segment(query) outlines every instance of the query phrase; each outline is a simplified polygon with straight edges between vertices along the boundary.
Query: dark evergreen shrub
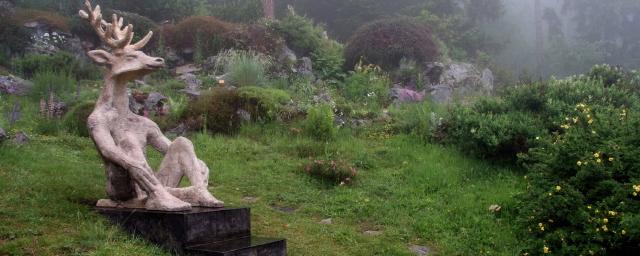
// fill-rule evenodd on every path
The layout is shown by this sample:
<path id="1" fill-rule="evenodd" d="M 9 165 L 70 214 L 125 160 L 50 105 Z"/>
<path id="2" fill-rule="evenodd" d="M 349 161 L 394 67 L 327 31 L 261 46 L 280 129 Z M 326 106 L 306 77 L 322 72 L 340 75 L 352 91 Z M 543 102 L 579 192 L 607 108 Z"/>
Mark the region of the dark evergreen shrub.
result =
<path id="1" fill-rule="evenodd" d="M 351 68 L 361 60 L 368 64 L 374 64 L 382 67 L 386 69 L 392 69 L 398 67 L 400 60 L 404 58 L 412 59 L 421 63 L 433 61 L 438 58 L 438 48 L 435 42 L 430 28 L 426 25 L 413 20 L 409 18 L 394 18 L 375 21 L 367 24 L 358 29 L 352 37 L 347 41 L 345 52 L 346 62 L 347 68 Z"/>
<path id="2" fill-rule="evenodd" d="M 233 134 L 239 130 L 241 123 L 238 113 L 241 105 L 241 99 L 236 90 L 232 90 L 225 88 L 216 88 L 212 90 L 204 93 L 195 101 L 189 103 L 184 113 L 184 117 L 192 130 L 200 130 L 205 129 L 214 133 Z"/>

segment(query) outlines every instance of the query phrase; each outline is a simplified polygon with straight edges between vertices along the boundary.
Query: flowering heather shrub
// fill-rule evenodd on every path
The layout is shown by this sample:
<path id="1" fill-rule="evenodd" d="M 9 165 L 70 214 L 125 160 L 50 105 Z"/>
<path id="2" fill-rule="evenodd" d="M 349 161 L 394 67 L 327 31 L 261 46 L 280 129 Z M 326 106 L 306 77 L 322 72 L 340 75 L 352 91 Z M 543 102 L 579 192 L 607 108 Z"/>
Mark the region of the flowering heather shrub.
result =
<path id="1" fill-rule="evenodd" d="M 355 167 L 343 160 L 318 160 L 310 159 L 310 162 L 304 166 L 304 172 L 312 176 L 316 177 L 332 182 L 336 184 L 347 184 L 352 182 L 355 178 L 357 174 L 357 171 Z"/>
<path id="2" fill-rule="evenodd" d="M 527 191 L 519 197 L 518 214 L 519 223 L 525 233 L 526 249 L 522 252 L 529 255 L 543 255 L 549 253 L 555 255 L 629 255 L 640 250 L 640 168 L 640 139 L 640 108 L 606 105 L 591 105 L 580 103 L 571 108 L 567 116 L 559 120 L 562 130 L 539 137 L 537 146 L 531 149 L 529 153 L 520 157 L 529 169 Z"/>

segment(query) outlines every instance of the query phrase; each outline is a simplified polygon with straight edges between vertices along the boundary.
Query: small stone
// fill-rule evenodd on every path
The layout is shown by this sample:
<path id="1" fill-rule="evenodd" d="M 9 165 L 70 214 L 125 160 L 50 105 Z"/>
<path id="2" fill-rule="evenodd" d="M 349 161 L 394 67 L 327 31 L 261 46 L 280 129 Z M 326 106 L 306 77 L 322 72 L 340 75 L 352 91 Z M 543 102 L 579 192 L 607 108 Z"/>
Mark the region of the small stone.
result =
<path id="1" fill-rule="evenodd" d="M 29 137 L 23 132 L 17 132 L 13 140 L 14 143 L 18 145 L 24 145 L 28 143 L 29 141 Z"/>
<path id="2" fill-rule="evenodd" d="M 383 234 L 383 232 L 381 231 L 376 231 L 368 230 L 362 233 L 369 236 L 378 236 Z"/>
<path id="3" fill-rule="evenodd" d="M 286 207 L 272 206 L 273 209 L 283 212 L 288 213 L 294 213 L 296 209 L 291 207 Z"/>
<path id="4" fill-rule="evenodd" d="M 242 200 L 245 202 L 250 203 L 254 203 L 258 201 L 258 198 L 254 197 L 251 197 L 247 196 L 249 197 L 244 197 Z"/>
<path id="5" fill-rule="evenodd" d="M 500 212 L 501 210 L 501 206 L 497 205 L 498 204 L 494 204 L 490 206 L 488 210 L 492 213 L 494 213 L 495 214 Z"/>
<path id="6" fill-rule="evenodd" d="M 431 248 L 424 246 L 415 245 L 411 245 L 409 248 L 411 252 L 415 253 L 415 255 L 420 256 L 426 256 L 430 255 L 432 251 Z"/>
<path id="7" fill-rule="evenodd" d="M 319 222 L 320 224 L 327 225 L 331 225 L 332 223 L 332 218 L 327 218 L 329 219 L 324 219 Z"/>

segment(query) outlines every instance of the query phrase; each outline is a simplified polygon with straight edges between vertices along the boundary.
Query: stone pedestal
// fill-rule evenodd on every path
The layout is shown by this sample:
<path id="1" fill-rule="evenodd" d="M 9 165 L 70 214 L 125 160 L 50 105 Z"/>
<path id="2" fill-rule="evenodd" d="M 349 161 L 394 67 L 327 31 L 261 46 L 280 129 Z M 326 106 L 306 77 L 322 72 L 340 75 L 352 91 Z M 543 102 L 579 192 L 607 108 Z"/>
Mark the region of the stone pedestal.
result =
<path id="1" fill-rule="evenodd" d="M 129 231 L 180 255 L 211 255 L 238 256 L 242 255 L 261 256 L 275 256 L 286 255 L 286 241 L 282 239 L 255 238 L 251 236 L 250 208 L 223 208 L 219 209 L 207 208 L 194 208 L 190 211 L 180 212 L 167 212 L 149 211 L 138 209 L 106 208 L 97 207 L 97 212 Z"/>

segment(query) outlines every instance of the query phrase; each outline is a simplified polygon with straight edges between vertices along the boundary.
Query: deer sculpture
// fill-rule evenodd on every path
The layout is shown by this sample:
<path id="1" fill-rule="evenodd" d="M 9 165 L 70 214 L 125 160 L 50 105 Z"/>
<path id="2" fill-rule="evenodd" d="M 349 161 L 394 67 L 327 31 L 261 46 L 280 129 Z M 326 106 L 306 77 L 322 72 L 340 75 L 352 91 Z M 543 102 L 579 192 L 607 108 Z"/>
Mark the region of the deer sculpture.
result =
<path id="1" fill-rule="evenodd" d="M 104 207 L 141 208 L 160 211 L 180 211 L 189 210 L 193 207 L 223 207 L 224 203 L 212 196 L 208 189 L 209 170 L 205 163 L 197 158 L 192 144 L 188 139 L 180 137 L 172 141 L 163 135 L 157 124 L 145 117 L 139 116 L 130 111 L 126 84 L 165 66 L 162 58 L 151 57 L 140 51 L 154 35 L 151 31 L 137 43 L 132 44 L 134 33 L 132 24 L 124 26 L 123 19 L 114 14 L 110 24 L 103 20 L 99 4 L 94 9 L 90 2 L 85 0 L 86 11 L 81 9 L 78 15 L 88 20 L 109 51 L 99 49 L 88 52 L 88 56 L 96 63 L 107 67 L 103 88 L 95 107 L 87 123 L 92 138 L 104 162 L 107 180 L 106 189 L 109 199 L 100 199 L 96 206 Z M 147 163 L 145 152 L 147 144 L 163 154 L 164 158 L 156 173 Z M 178 187 L 184 175 L 189 179 L 191 186 L 182 188 Z"/>

